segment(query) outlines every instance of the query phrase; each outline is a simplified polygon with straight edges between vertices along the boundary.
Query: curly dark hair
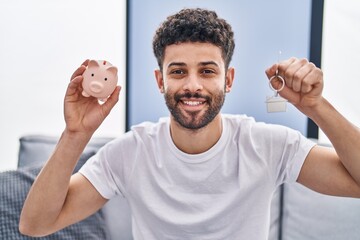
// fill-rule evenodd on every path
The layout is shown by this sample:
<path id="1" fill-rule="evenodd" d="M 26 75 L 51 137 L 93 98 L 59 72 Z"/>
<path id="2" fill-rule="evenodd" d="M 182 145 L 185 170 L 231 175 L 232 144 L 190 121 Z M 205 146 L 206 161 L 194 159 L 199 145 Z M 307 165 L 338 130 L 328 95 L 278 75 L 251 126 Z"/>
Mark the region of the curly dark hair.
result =
<path id="1" fill-rule="evenodd" d="M 234 40 L 234 34 L 230 25 L 225 20 L 218 17 L 216 12 L 199 8 L 193 9 L 184 9 L 177 13 L 168 17 L 160 26 L 155 33 L 153 40 L 153 51 L 161 71 L 164 57 L 165 48 L 169 45 L 186 42 L 202 42 L 211 43 L 219 47 L 222 51 L 222 56 L 224 60 L 226 69 L 228 68 L 232 57 L 235 45 Z"/>

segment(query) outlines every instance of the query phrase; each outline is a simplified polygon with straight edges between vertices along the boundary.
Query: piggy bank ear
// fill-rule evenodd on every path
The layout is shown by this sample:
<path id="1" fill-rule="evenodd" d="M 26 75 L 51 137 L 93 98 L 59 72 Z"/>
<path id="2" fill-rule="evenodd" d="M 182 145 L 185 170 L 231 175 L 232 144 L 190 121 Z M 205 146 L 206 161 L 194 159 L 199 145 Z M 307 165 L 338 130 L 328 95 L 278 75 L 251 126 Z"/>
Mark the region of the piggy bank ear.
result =
<path id="1" fill-rule="evenodd" d="M 111 66 L 107 68 L 107 71 L 110 71 L 115 77 L 117 74 L 118 70 L 115 66 Z"/>
<path id="2" fill-rule="evenodd" d="M 90 60 L 88 64 L 88 67 L 99 67 L 99 65 L 98 61 L 94 60 Z"/>

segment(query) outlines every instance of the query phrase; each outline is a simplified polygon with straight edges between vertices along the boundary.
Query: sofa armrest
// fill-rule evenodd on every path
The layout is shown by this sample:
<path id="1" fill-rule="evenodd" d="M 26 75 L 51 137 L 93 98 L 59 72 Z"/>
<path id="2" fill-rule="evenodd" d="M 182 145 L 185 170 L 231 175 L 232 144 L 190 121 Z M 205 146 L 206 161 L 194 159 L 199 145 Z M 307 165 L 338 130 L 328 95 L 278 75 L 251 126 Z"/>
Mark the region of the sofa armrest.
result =
<path id="1" fill-rule="evenodd" d="M 38 166 L 44 163 L 49 157 L 54 150 L 59 138 L 54 136 L 34 135 L 28 135 L 20 138 L 20 143 L 18 164 L 18 168 L 25 167 Z M 104 145 L 108 142 L 112 140 L 112 138 L 92 138 L 84 150 L 83 154 L 96 153 L 99 148 Z"/>

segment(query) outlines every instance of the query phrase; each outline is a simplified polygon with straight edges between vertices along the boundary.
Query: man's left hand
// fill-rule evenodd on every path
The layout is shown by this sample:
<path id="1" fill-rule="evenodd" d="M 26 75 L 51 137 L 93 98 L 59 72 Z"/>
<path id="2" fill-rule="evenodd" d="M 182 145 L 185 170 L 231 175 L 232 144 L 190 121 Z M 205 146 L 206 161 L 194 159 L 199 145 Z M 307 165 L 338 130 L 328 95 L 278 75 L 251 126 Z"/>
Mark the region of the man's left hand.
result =
<path id="1" fill-rule="evenodd" d="M 265 71 L 267 76 L 269 79 L 276 74 L 277 70 L 280 76 L 285 80 L 285 85 L 283 89 L 279 92 L 280 96 L 286 99 L 296 107 L 301 110 L 302 110 L 314 107 L 320 103 L 322 98 L 323 82 L 323 74 L 322 70 L 317 67 L 306 59 L 298 59 L 293 57 L 289 59 L 273 65 Z M 271 83 L 274 89 L 280 89 L 283 83 L 279 79 L 275 78 Z"/>

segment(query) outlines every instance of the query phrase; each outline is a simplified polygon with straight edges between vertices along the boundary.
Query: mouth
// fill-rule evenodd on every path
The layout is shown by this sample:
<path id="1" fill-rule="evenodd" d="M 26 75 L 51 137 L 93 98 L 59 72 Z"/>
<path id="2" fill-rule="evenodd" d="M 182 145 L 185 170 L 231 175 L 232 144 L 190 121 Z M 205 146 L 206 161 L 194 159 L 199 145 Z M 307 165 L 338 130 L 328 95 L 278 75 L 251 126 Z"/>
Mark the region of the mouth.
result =
<path id="1" fill-rule="evenodd" d="M 209 104 L 211 100 L 209 96 L 198 94 L 200 93 L 194 93 L 194 94 L 187 92 L 189 93 L 179 94 L 175 94 L 174 99 L 184 111 L 191 112 L 198 112 L 204 109 L 205 106 Z"/>
<path id="2" fill-rule="evenodd" d="M 206 100 L 198 99 L 182 99 L 178 102 L 180 102 L 182 106 L 185 111 L 193 112 L 202 110 L 204 107 L 207 101 Z"/>
<path id="3" fill-rule="evenodd" d="M 185 105 L 192 106 L 198 106 L 204 104 L 205 101 L 201 101 L 195 100 L 197 101 L 191 100 L 184 100 L 180 101 Z"/>

